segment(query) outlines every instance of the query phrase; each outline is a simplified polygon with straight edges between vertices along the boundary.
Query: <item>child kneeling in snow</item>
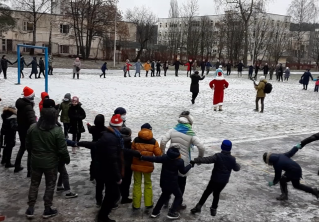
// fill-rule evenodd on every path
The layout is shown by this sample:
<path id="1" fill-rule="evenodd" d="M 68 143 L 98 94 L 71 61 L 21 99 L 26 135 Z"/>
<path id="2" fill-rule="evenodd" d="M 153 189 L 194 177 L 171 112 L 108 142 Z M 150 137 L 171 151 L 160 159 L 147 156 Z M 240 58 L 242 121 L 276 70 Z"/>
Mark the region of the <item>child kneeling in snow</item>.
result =
<path id="1" fill-rule="evenodd" d="M 194 159 L 194 161 L 191 161 L 192 164 L 197 163 L 197 164 L 201 163 L 206 164 L 214 163 L 214 167 L 212 173 L 211 178 L 200 200 L 196 206 L 191 211 L 193 214 L 201 212 L 201 208 L 204 204 L 211 193 L 213 193 L 214 199 L 211 208 L 210 207 L 212 217 L 216 215 L 218 206 L 219 198 L 221 192 L 225 187 L 229 181 L 230 176 L 232 170 L 236 171 L 240 171 L 240 165 L 236 163 L 236 159 L 231 154 L 232 143 L 228 140 L 224 140 L 221 146 L 222 152 L 213 155 L 208 157 L 199 157 Z"/>
<path id="2" fill-rule="evenodd" d="M 182 204 L 182 193 L 179 187 L 178 182 L 178 172 L 185 174 L 194 166 L 190 164 L 184 167 L 184 161 L 180 157 L 179 147 L 176 145 L 169 148 L 166 154 L 162 156 L 155 157 L 151 156 L 141 156 L 140 159 L 144 161 L 154 162 L 163 164 L 161 172 L 160 185 L 162 189 L 162 193 L 151 215 L 152 219 L 153 218 L 159 217 L 161 209 L 165 202 L 167 202 L 172 193 L 175 197 L 174 201 L 168 213 L 167 218 L 172 219 L 177 219 L 181 216 L 177 211 L 178 207 Z"/>

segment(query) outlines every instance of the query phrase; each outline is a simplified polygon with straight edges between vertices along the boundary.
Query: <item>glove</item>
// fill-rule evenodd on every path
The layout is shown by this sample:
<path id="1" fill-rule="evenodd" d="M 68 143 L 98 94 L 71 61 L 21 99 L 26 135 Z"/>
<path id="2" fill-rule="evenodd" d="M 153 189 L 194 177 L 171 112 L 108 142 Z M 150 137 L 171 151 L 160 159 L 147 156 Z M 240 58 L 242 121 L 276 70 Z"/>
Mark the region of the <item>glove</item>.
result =
<path id="1" fill-rule="evenodd" d="M 193 161 L 194 160 L 190 161 L 190 163 L 192 166 L 193 168 L 195 164 L 195 162 Z"/>
<path id="2" fill-rule="evenodd" d="M 302 147 L 300 143 L 294 146 L 298 148 L 298 149 L 302 149 Z"/>
<path id="3" fill-rule="evenodd" d="M 274 185 L 272 181 L 271 181 L 269 182 L 268 183 L 269 188 L 270 187 Z"/>

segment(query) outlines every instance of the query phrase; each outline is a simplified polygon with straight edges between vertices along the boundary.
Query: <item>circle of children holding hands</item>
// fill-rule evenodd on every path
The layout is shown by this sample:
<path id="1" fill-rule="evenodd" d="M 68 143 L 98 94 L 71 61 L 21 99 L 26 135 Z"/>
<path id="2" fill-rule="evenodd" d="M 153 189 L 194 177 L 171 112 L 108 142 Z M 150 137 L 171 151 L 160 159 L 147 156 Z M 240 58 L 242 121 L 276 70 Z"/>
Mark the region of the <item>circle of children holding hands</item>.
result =
<path id="1" fill-rule="evenodd" d="M 72 153 L 79 146 L 89 148 L 91 153 L 90 180 L 96 180 L 96 204 L 100 209 L 96 220 L 100 222 L 114 222 L 109 217 L 110 212 L 118 207 L 118 203 L 123 204 L 132 204 L 133 211 L 139 211 L 141 207 L 141 199 L 144 195 L 145 212 L 150 214 L 150 218 L 157 218 L 161 213 L 163 207 L 168 208 L 171 195 L 175 196 L 167 215 L 167 219 L 177 219 L 181 217 L 179 211 L 187 209 L 183 199 L 189 172 L 195 164 L 214 164 L 210 180 L 200 199 L 191 211 L 192 214 L 200 213 L 208 197 L 213 194 L 213 200 L 210 210 L 212 216 L 216 216 L 220 194 L 229 181 L 232 170 L 239 171 L 240 167 L 235 158 L 231 155 L 232 141 L 224 140 L 221 145 L 221 152 L 204 158 L 205 148 L 193 129 L 194 120 L 189 111 L 182 112 L 177 119 L 177 125 L 163 135 L 159 144 L 153 137 L 152 127 L 148 122 L 142 125 L 137 137 L 132 141 L 131 135 L 132 131 L 126 125 L 126 110 L 121 107 L 116 109 L 107 126 L 105 126 L 105 115 L 99 114 L 95 117 L 94 125 L 87 124 L 88 131 L 92 136 L 92 141 L 80 141 L 81 135 L 85 130 L 83 123 L 86 116 L 78 97 L 66 94 L 61 104 L 56 105 L 46 92 L 41 94 L 42 100 L 39 105 L 40 117 L 37 122 L 34 110 L 34 91 L 26 86 L 23 91 L 23 98 L 19 98 L 16 103 L 16 107 L 5 107 L 2 114 L 1 145 L 4 149 L 1 163 L 7 168 L 15 167 L 14 173 L 22 172 L 21 160 L 26 149 L 28 153 L 28 171 L 27 176 L 31 178 L 28 200 L 28 208 L 25 214 L 27 218 L 33 218 L 38 191 L 43 173 L 45 177 L 44 207 L 43 218 L 47 218 L 57 215 L 58 210 L 52 207 L 54 192 L 57 183 L 57 192 L 63 191 L 65 198 L 74 198 L 79 195 L 71 192 L 66 165 L 70 163 L 70 157 L 66 146 L 73 146 Z M 275 178 L 267 184 L 273 186 L 280 182 L 281 194 L 276 200 L 288 200 L 287 182 L 292 182 L 294 188 L 313 194 L 318 198 L 319 194 L 317 189 L 299 183 L 302 173 L 300 165 L 291 159 L 294 155 L 308 143 L 319 140 L 319 133 L 304 140 L 292 148 L 289 152 L 282 154 L 265 153 L 262 157 L 265 163 L 273 166 L 275 171 Z M 154 169 L 154 162 L 162 164 L 160 179 L 161 194 L 155 206 L 153 200 L 152 181 L 151 176 Z M 14 146 L 17 131 L 18 131 L 21 143 L 15 164 L 11 164 L 11 153 Z M 211 84 L 218 90 L 217 81 L 222 81 L 222 90 L 227 87 L 223 79 L 214 79 Z M 198 157 L 192 158 L 191 149 L 195 145 L 198 150 Z M 132 178 L 133 176 L 133 199 L 129 198 Z M 60 112 L 60 120 L 63 124 L 63 130 L 57 118 Z M 68 133 L 72 133 L 72 140 L 68 139 Z M 142 193 L 142 183 L 144 179 L 144 190 Z M 166 149 L 169 142 L 170 146 Z"/>

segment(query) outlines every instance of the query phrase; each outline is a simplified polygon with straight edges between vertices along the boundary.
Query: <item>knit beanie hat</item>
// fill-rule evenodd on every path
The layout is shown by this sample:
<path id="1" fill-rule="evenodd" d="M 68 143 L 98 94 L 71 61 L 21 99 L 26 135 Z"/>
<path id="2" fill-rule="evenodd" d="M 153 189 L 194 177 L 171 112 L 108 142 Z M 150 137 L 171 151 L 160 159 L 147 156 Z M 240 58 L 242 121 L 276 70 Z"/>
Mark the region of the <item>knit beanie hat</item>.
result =
<path id="1" fill-rule="evenodd" d="M 115 109 L 114 114 L 120 114 L 121 115 L 126 114 L 126 110 L 122 107 L 119 107 Z"/>
<path id="2" fill-rule="evenodd" d="M 79 102 L 79 98 L 76 96 L 75 95 L 72 99 L 72 104 L 74 102 L 78 103 Z"/>
<path id="3" fill-rule="evenodd" d="M 70 101 L 71 99 L 71 95 L 72 94 L 69 93 L 65 94 L 65 95 L 63 100 L 66 101 Z"/>
<path id="4" fill-rule="evenodd" d="M 113 115 L 109 124 L 111 125 L 109 126 L 121 126 L 123 125 L 123 121 L 120 114 L 115 114 L 117 115 Z"/>
<path id="5" fill-rule="evenodd" d="M 191 126 L 193 123 L 193 117 L 191 116 L 189 111 L 184 111 L 180 114 L 178 122 L 180 123 L 184 123 L 188 122 Z"/>
<path id="6" fill-rule="evenodd" d="M 265 76 L 260 76 L 260 81 L 264 80 L 265 78 Z"/>
<path id="7" fill-rule="evenodd" d="M 25 88 L 24 86 L 23 92 L 24 98 L 31 99 L 33 99 L 35 95 L 34 92 L 34 90 L 26 86 Z"/>
<path id="8" fill-rule="evenodd" d="M 152 130 L 152 126 L 148 123 L 146 123 L 142 125 L 141 128 L 142 129 L 147 129 Z"/>
<path id="9" fill-rule="evenodd" d="M 224 151 L 231 151 L 232 147 L 232 142 L 229 140 L 225 140 L 222 142 L 221 149 Z"/>
<path id="10" fill-rule="evenodd" d="M 55 108 L 55 104 L 54 100 L 50 99 L 45 99 L 43 102 L 43 108 Z"/>

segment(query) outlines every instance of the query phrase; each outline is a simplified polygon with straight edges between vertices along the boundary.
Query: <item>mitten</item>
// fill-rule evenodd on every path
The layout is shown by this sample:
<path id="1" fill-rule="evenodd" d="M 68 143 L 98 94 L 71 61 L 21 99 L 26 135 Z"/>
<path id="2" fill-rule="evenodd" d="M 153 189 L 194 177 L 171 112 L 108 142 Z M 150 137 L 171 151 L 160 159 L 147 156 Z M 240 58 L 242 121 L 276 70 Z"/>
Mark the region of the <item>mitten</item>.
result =
<path id="1" fill-rule="evenodd" d="M 269 188 L 270 187 L 274 185 L 272 181 L 271 181 L 269 182 L 268 183 Z"/>
<path id="2" fill-rule="evenodd" d="M 298 148 L 298 149 L 302 149 L 302 145 L 300 143 L 294 146 Z"/>
<path id="3" fill-rule="evenodd" d="M 190 161 L 190 163 L 192 166 L 193 168 L 195 164 L 195 162 L 193 161 L 194 160 Z"/>

